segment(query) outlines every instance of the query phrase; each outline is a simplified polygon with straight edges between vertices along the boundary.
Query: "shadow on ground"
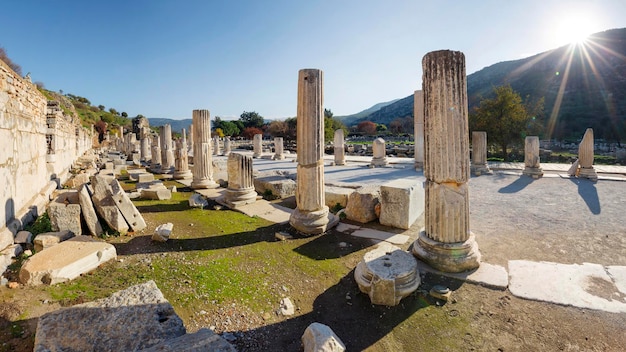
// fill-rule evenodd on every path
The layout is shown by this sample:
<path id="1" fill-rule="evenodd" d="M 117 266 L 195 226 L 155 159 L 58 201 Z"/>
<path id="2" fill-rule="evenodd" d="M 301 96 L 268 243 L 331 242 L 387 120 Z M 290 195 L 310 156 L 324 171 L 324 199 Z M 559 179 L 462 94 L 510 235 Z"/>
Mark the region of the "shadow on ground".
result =
<path id="1" fill-rule="evenodd" d="M 584 201 L 587 206 L 592 213 L 596 215 L 601 213 L 601 208 L 599 199 L 595 183 L 591 181 L 586 179 L 574 178 L 569 178 L 570 181 L 577 185 L 578 189 L 578 193 Z"/>

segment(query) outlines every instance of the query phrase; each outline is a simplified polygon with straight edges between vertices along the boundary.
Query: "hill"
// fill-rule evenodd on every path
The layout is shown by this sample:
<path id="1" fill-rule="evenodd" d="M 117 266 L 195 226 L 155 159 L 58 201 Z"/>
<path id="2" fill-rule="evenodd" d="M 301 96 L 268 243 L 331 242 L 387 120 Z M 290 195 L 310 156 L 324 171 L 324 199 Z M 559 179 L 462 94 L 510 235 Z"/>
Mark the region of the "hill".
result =
<path id="1" fill-rule="evenodd" d="M 482 98 L 490 98 L 494 87 L 508 84 L 525 99 L 535 101 L 543 97 L 545 101 L 544 120 L 547 127 L 544 138 L 568 138 L 579 139 L 588 127 L 594 128 L 594 135 L 598 138 L 605 138 L 609 140 L 626 140 L 626 28 L 609 30 L 591 35 L 585 43 L 572 46 L 568 45 L 523 59 L 497 63 L 467 76 L 468 102 L 471 108 L 477 106 Z M 386 124 L 394 119 L 413 115 L 413 99 L 410 95 L 369 114 L 353 121 L 351 125 L 366 120 Z"/>
<path id="2" fill-rule="evenodd" d="M 171 126 L 172 132 L 177 132 L 181 133 L 183 128 L 186 129 L 187 133 L 189 132 L 189 127 L 192 123 L 192 119 L 188 119 L 178 120 L 163 118 L 148 118 L 149 123 L 150 127 L 154 127 L 163 126 L 166 124 L 170 124 Z"/>
<path id="3" fill-rule="evenodd" d="M 347 126 L 355 124 L 358 121 L 362 121 L 362 119 L 379 110 L 387 106 L 396 102 L 401 99 L 396 99 L 389 101 L 376 104 L 369 108 L 354 114 L 343 116 L 336 116 L 334 117 L 340 120 Z"/>

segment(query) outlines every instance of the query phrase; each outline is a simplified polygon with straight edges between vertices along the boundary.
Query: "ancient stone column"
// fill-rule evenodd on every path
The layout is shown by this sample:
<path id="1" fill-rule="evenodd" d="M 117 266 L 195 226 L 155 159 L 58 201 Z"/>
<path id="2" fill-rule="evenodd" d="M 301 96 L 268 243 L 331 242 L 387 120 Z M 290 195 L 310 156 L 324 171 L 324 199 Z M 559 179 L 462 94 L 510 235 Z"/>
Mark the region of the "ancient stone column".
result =
<path id="1" fill-rule="evenodd" d="M 422 90 L 416 90 L 414 93 L 414 134 L 415 148 L 414 152 L 415 166 L 416 170 L 423 170 L 424 164 L 424 96 Z"/>
<path id="2" fill-rule="evenodd" d="M 193 157 L 194 143 L 194 131 L 193 124 L 189 126 L 189 138 L 188 143 L 189 141 L 188 150 L 188 155 L 189 157 Z"/>
<path id="3" fill-rule="evenodd" d="M 220 155 L 221 151 L 220 150 L 220 143 L 219 136 L 215 136 L 214 138 L 213 136 L 213 144 L 214 148 L 213 151 L 213 155 Z"/>
<path id="4" fill-rule="evenodd" d="M 253 160 L 251 156 L 248 156 L 237 153 L 229 153 L 227 164 L 228 180 L 228 187 L 224 196 L 224 200 L 227 205 L 232 208 L 243 205 L 256 202 L 257 194 L 254 187 L 253 170 Z"/>
<path id="5" fill-rule="evenodd" d="M 142 161 L 146 161 L 150 159 L 150 148 L 149 129 L 145 127 L 142 127 L 140 133 L 141 134 L 140 141 L 140 147 L 141 159 Z"/>
<path id="6" fill-rule="evenodd" d="M 345 158 L 345 146 L 344 133 L 343 129 L 337 129 L 334 133 L 334 159 L 335 165 L 346 165 Z"/>
<path id="7" fill-rule="evenodd" d="M 543 172 L 540 166 L 539 144 L 539 140 L 538 136 L 527 136 L 525 139 L 525 167 L 522 174 L 532 177 L 536 179 L 543 176 Z"/>
<path id="8" fill-rule="evenodd" d="M 262 134 L 255 134 L 253 138 L 253 158 L 257 158 L 261 157 L 262 153 Z"/>
<path id="9" fill-rule="evenodd" d="M 379 137 L 373 141 L 372 149 L 373 151 L 373 157 L 371 161 L 370 165 L 374 167 L 386 166 L 387 164 L 385 140 Z"/>
<path id="10" fill-rule="evenodd" d="M 579 145 L 578 155 L 579 165 L 579 171 L 578 176 L 589 179 L 593 181 L 597 181 L 598 177 L 596 172 L 593 166 L 594 158 L 594 141 L 593 130 L 592 128 L 588 128 L 585 133 L 582 140 Z"/>
<path id="11" fill-rule="evenodd" d="M 173 170 L 175 165 L 174 156 L 172 145 L 172 138 L 171 125 L 167 124 L 160 127 L 161 150 L 162 168 L 162 172 L 167 173 L 171 173 Z"/>
<path id="12" fill-rule="evenodd" d="M 423 59 L 423 79 L 425 130 L 425 158 L 424 162 L 425 190 L 425 228 L 413 245 L 413 254 L 433 267 L 443 272 L 460 272 L 477 268 L 480 263 L 480 253 L 474 237 L 469 228 L 469 193 L 468 189 L 469 171 L 469 148 L 468 113 L 465 61 L 464 54 L 457 51 L 442 50 L 428 53 Z"/>
<path id="13" fill-rule="evenodd" d="M 330 227 L 336 224 L 335 217 L 330 213 L 325 203 L 323 151 L 324 143 L 323 91 L 323 74 L 321 70 L 315 69 L 304 69 L 299 71 L 298 86 L 297 125 L 297 177 L 296 200 L 297 207 L 290 216 L 289 222 L 292 227 L 305 234 L 319 234 L 325 232 Z"/>
<path id="14" fill-rule="evenodd" d="M 224 155 L 228 156 L 231 152 L 231 141 L 229 136 L 225 136 L 224 145 Z"/>
<path id="15" fill-rule="evenodd" d="M 178 142 L 177 151 L 176 166 L 176 170 L 173 175 L 173 179 L 188 179 L 193 177 L 190 168 L 189 170 L 187 151 L 186 144 L 187 146 L 186 134 L 186 130 L 182 128 L 182 138 Z"/>
<path id="16" fill-rule="evenodd" d="M 213 170 L 211 148 L 211 135 L 210 114 L 208 110 L 194 110 L 192 118 L 194 131 L 194 151 L 193 180 L 190 186 L 194 189 L 219 188 L 219 185 L 212 179 Z"/>
<path id="17" fill-rule="evenodd" d="M 472 131 L 472 158 L 470 171 L 476 176 L 480 176 L 482 174 L 487 174 L 491 173 L 487 163 L 487 133 L 483 131 Z"/>
<path id="18" fill-rule="evenodd" d="M 150 170 L 157 173 L 161 172 L 161 153 L 160 140 L 159 136 L 156 136 L 152 141 L 152 145 Z"/>
<path id="19" fill-rule="evenodd" d="M 281 137 L 275 137 L 274 140 L 275 153 L 273 157 L 274 160 L 281 160 L 285 159 L 284 153 L 283 142 L 283 138 Z"/>

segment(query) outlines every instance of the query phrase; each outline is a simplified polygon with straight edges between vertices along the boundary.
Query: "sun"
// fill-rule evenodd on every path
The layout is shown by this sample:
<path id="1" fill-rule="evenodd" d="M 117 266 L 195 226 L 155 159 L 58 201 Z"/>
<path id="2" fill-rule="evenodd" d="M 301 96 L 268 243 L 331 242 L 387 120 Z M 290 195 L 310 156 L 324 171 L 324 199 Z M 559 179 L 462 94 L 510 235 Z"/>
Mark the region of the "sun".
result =
<path id="1" fill-rule="evenodd" d="M 592 18 L 583 14 L 570 14 L 568 15 L 559 16 L 560 21 L 557 21 L 557 25 L 555 33 L 555 39 L 558 45 L 575 44 L 583 44 L 589 36 L 594 32 L 595 26 Z"/>

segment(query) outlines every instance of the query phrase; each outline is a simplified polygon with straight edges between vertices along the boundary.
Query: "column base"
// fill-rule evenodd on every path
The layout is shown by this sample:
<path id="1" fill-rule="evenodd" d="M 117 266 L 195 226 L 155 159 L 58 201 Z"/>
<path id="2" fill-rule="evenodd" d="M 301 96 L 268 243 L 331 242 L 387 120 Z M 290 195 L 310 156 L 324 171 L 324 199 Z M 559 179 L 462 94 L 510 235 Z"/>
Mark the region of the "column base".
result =
<path id="1" fill-rule="evenodd" d="M 193 175 L 191 171 L 189 170 L 185 170 L 183 171 L 175 171 L 173 175 L 173 179 L 189 179 L 193 177 Z"/>
<path id="2" fill-rule="evenodd" d="M 191 185 L 189 186 L 193 189 L 210 189 L 219 188 L 220 186 L 219 184 L 212 180 L 207 179 L 205 180 L 200 180 L 196 181 L 196 180 L 192 181 Z"/>
<path id="3" fill-rule="evenodd" d="M 237 190 L 227 189 L 222 200 L 226 206 L 232 209 L 243 205 L 250 204 L 256 202 L 257 198 L 257 194 L 253 186 L 252 188 Z"/>
<path id="4" fill-rule="evenodd" d="M 424 162 L 418 161 L 417 160 L 414 164 L 414 166 L 417 172 L 418 171 L 423 171 L 424 167 Z"/>
<path id="5" fill-rule="evenodd" d="M 597 174 L 593 166 L 589 168 L 579 167 L 578 177 L 582 178 L 586 178 L 594 182 L 598 180 L 598 178 Z"/>
<path id="6" fill-rule="evenodd" d="M 289 220 L 289 224 L 295 229 L 301 233 L 311 235 L 319 234 L 323 233 L 337 225 L 339 218 L 330 212 L 327 206 L 324 206 L 321 210 L 310 212 L 304 212 L 296 208 L 292 213 Z"/>
<path id="7" fill-rule="evenodd" d="M 464 242 L 448 243 L 444 243 L 436 241 L 428 237 L 424 231 L 421 231 L 418 238 L 413 244 L 412 253 L 419 259 L 425 262 L 434 268 L 440 271 L 454 273 L 462 272 L 472 270 L 478 268 L 480 264 L 481 256 L 473 234 Z"/>
<path id="8" fill-rule="evenodd" d="M 492 172 L 489 168 L 487 164 L 471 164 L 470 169 L 471 174 L 475 176 L 479 176 L 485 174 L 492 174 Z"/>
<path id="9" fill-rule="evenodd" d="M 370 166 L 375 167 L 383 167 L 388 165 L 387 158 L 385 157 L 381 158 L 373 158 L 370 164 Z"/>
<path id="10" fill-rule="evenodd" d="M 275 154 L 273 157 L 273 160 L 284 160 L 285 158 L 286 157 L 282 154 L 278 155 Z"/>
<path id="11" fill-rule="evenodd" d="M 526 167 L 523 170 L 522 174 L 531 177 L 535 179 L 539 178 L 543 176 L 543 172 L 542 168 Z"/>

